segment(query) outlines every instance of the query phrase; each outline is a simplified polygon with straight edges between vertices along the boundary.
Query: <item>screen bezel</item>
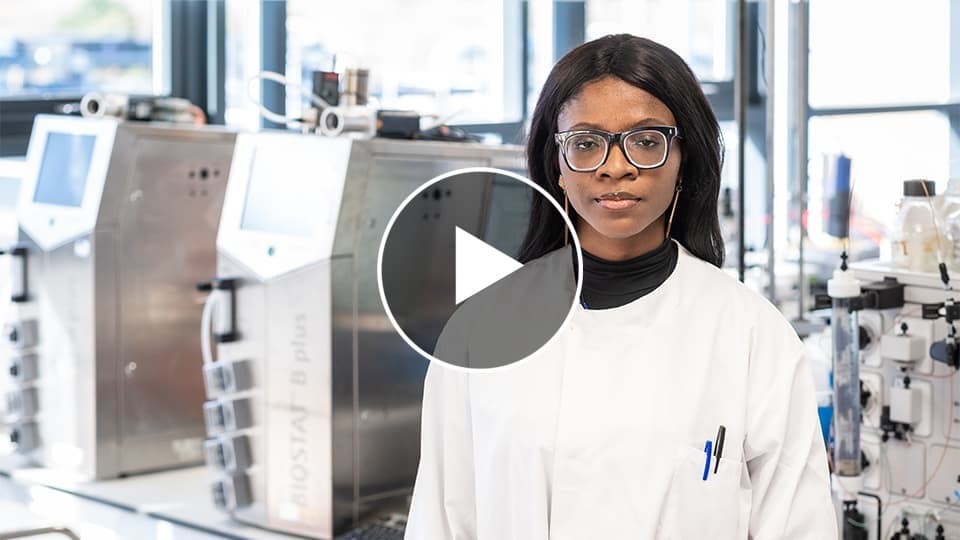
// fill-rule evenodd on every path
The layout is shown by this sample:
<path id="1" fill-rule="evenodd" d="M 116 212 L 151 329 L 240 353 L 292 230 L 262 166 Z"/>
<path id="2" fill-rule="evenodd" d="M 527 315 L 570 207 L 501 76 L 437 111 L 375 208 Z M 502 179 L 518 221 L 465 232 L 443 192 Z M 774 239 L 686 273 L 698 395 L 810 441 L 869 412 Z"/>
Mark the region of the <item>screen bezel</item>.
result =
<path id="1" fill-rule="evenodd" d="M 351 141 L 340 138 L 311 137 L 284 133 L 239 134 L 236 142 L 229 180 L 227 186 L 218 235 L 218 248 L 264 279 L 280 275 L 314 262 L 331 258 L 351 148 Z M 285 159 L 302 163 L 302 167 L 316 171 L 313 177 L 318 181 L 328 182 L 328 188 L 338 195 L 322 202 L 331 206 L 332 227 L 325 223 L 315 223 L 310 235 L 300 236 L 242 228 L 242 221 L 254 166 L 258 155 L 278 155 L 282 153 Z"/>
<path id="2" fill-rule="evenodd" d="M 246 172 L 246 187 L 243 204 L 240 210 L 240 230 L 247 232 L 255 232 L 269 235 L 286 236 L 301 238 L 313 237 L 317 232 L 318 223 L 310 218 L 309 205 L 302 208 L 308 212 L 304 216 L 296 216 L 304 219 L 296 225 L 306 224 L 308 230 L 295 232 L 281 231 L 276 225 L 281 224 L 274 218 L 265 218 L 257 212 L 250 214 L 251 210 L 273 212 L 268 206 L 258 204 L 252 197 L 267 190 L 276 189 L 277 186 L 270 186 L 271 178 L 256 178 L 255 173 L 260 165 L 260 172 L 263 172 L 263 168 L 272 169 L 276 160 L 270 160 L 270 153 L 278 149 L 261 146 L 254 148 L 249 168 Z M 255 221 L 266 222 L 275 227 L 258 227 L 253 225 Z M 299 178 L 295 178 L 289 185 L 298 185 L 296 180 L 301 180 L 305 173 L 298 172 Z M 277 170 L 283 170 L 278 165 Z M 255 187 L 259 190 L 254 192 Z M 250 205 L 253 200 L 254 206 Z"/>
<path id="3" fill-rule="evenodd" d="M 111 119 L 99 119 L 65 116 L 37 115 L 32 132 L 23 179 L 21 186 L 17 213 L 21 227 L 45 249 L 50 249 L 95 228 L 101 198 L 109 167 L 118 121 Z M 66 206 L 33 201 L 46 150 L 47 139 L 51 133 L 62 133 L 68 135 L 94 135 L 95 141 L 80 207 Z"/>

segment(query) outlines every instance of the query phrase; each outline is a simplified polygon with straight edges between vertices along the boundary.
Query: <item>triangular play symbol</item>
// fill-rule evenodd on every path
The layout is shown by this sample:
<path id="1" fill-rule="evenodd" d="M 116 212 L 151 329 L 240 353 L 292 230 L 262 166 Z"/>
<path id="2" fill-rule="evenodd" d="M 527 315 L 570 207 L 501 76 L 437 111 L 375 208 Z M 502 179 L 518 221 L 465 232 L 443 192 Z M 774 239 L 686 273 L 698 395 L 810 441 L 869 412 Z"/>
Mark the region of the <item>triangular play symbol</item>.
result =
<path id="1" fill-rule="evenodd" d="M 459 227 L 455 228 L 455 242 L 456 272 L 455 279 L 455 300 L 457 305 L 477 293 L 522 267 L 522 264 Z"/>

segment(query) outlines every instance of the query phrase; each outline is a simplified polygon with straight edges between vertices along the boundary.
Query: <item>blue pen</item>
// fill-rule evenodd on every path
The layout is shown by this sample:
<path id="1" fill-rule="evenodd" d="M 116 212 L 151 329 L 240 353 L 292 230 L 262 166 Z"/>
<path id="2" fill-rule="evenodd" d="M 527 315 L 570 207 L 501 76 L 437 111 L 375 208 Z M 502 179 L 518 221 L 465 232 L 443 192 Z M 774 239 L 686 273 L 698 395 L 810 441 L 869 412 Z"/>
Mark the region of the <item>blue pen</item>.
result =
<path id="1" fill-rule="evenodd" d="M 706 440 L 705 445 L 704 451 L 706 455 L 706 459 L 702 478 L 703 482 L 707 480 L 710 468 L 710 464 L 712 455 L 712 440 Z"/>

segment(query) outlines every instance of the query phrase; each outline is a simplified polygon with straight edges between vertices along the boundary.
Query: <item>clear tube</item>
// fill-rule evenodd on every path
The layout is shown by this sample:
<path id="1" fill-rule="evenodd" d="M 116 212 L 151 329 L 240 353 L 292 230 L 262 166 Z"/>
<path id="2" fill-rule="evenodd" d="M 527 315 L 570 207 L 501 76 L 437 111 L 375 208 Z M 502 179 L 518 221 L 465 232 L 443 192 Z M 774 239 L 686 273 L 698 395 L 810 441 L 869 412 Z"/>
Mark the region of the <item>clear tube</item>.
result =
<path id="1" fill-rule="evenodd" d="M 861 472 L 860 423 L 861 414 L 859 376 L 859 330 L 857 312 L 850 310 L 851 298 L 833 298 L 832 305 L 833 364 L 834 408 L 834 461 L 836 473 L 840 476 L 858 476 Z"/>

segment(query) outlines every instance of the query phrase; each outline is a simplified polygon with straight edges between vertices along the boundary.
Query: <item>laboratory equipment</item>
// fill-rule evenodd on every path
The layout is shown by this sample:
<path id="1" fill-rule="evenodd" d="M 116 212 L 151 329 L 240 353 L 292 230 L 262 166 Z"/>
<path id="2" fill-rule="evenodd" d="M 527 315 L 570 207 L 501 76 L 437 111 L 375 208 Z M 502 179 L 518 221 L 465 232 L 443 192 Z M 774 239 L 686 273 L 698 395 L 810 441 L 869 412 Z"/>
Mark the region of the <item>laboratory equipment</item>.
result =
<path id="1" fill-rule="evenodd" d="M 941 195 L 935 196 L 936 208 L 939 216 L 945 216 L 960 207 L 960 177 L 955 177 L 948 180 L 946 191 Z"/>
<path id="2" fill-rule="evenodd" d="M 208 400 L 204 407 L 208 433 L 207 462 L 215 472 L 211 492 L 216 504 L 239 521 L 289 533 L 330 539 L 382 511 L 405 511 L 418 464 L 420 406 L 426 361 L 410 348 L 394 330 L 385 313 L 378 293 L 376 263 L 381 236 L 392 214 L 407 195 L 432 178 L 455 169 L 482 165 L 523 171 L 522 147 L 348 138 L 268 132 L 238 136 L 218 237 L 217 276 L 200 287 L 210 292 L 203 315 L 204 371 Z M 473 216 L 477 227 L 495 220 L 484 212 L 489 186 L 479 181 L 471 190 L 428 193 L 421 201 L 426 225 L 450 223 L 456 217 Z M 428 290 L 415 291 L 423 300 L 422 325 L 442 325 L 448 315 L 436 309 L 451 303 Z M 410 260 L 445 257 L 435 242 L 423 237 L 409 239 Z"/>
<path id="3" fill-rule="evenodd" d="M 10 314 L 4 329 L 5 367 L 12 384 L 6 397 L 10 440 L 26 461 L 70 472 L 82 479 L 101 479 L 202 462 L 204 429 L 201 409 L 204 397 L 202 379 L 196 368 L 200 363 L 198 327 L 203 296 L 194 289 L 195 283 L 216 269 L 215 236 L 236 134 L 224 130 L 187 128 L 93 118 L 38 116 L 34 125 L 18 207 L 19 243 L 9 251 L 12 283 Z"/>
<path id="4" fill-rule="evenodd" d="M 960 316 L 947 273 L 919 272 L 899 268 L 885 261 L 874 260 L 851 263 L 848 271 L 861 285 L 861 295 L 850 299 L 849 306 L 859 318 L 839 344 L 832 338 L 833 348 L 852 344 L 859 354 L 859 402 L 862 408 L 859 425 L 861 449 L 859 459 L 862 479 L 858 484 L 838 475 L 857 466 L 836 461 L 838 495 L 844 504 L 844 538 L 880 537 L 877 521 L 881 510 L 884 539 L 909 525 L 909 530 L 927 538 L 960 537 L 960 398 L 956 369 L 960 362 L 955 325 Z M 865 497 L 879 499 L 876 503 L 851 505 L 855 513 L 846 513 L 852 501 L 865 502 Z"/>
<path id="5" fill-rule="evenodd" d="M 174 122 L 181 123 L 204 123 L 205 119 L 202 111 L 187 99 L 164 96 L 132 96 L 124 94 L 103 94 L 92 91 L 81 98 L 80 111 L 83 116 L 96 118 L 111 117 L 126 120 Z"/>
<path id="6" fill-rule="evenodd" d="M 831 305 L 833 396 L 832 418 L 833 424 L 833 471 L 841 488 L 840 492 L 843 508 L 844 535 L 849 536 L 850 522 L 862 522 L 863 516 L 857 506 L 858 494 L 863 484 L 860 437 L 861 415 L 861 389 L 859 373 L 860 361 L 858 310 L 862 307 L 861 284 L 853 275 L 847 264 L 847 252 L 841 254 L 841 263 L 828 282 L 828 293 Z"/>
<path id="7" fill-rule="evenodd" d="M 833 413 L 835 447 L 834 452 L 834 471 L 841 477 L 859 478 L 861 472 L 860 445 L 859 337 L 857 317 L 857 312 L 852 305 L 859 297 L 861 293 L 860 282 L 854 278 L 847 265 L 845 252 L 840 267 L 835 271 L 833 277 L 828 283 L 828 293 L 832 301 L 832 312 L 831 319 L 833 342 L 833 384 L 834 388 Z"/>
<path id="8" fill-rule="evenodd" d="M 318 130 L 322 134 L 328 136 L 338 136 L 345 133 L 355 133 L 365 135 L 373 135 L 377 130 L 377 111 L 368 107 L 355 105 L 346 107 L 328 107 L 320 113 Z"/>
<path id="9" fill-rule="evenodd" d="M 826 233 L 836 238 L 849 238 L 850 208 L 851 199 L 850 192 L 851 185 L 850 180 L 851 161 L 849 157 L 841 154 L 824 156 L 824 190 L 825 198 L 822 204 L 826 210 L 825 219 L 826 223 L 824 228 Z"/>
<path id="10" fill-rule="evenodd" d="M 944 257 L 950 271 L 956 275 L 960 275 L 960 178 L 952 178 L 948 183 L 948 187 L 938 211 L 939 222 L 943 229 L 943 243 Z"/>
<path id="11" fill-rule="evenodd" d="M 336 72 L 318 71 L 312 72 L 313 84 L 313 94 L 319 97 L 330 106 L 334 107 L 338 106 L 340 101 L 339 74 Z"/>
<path id="12" fill-rule="evenodd" d="M 890 235 L 891 245 L 891 262 L 899 268 L 925 272 L 935 272 L 938 264 L 939 237 L 936 222 L 936 211 L 932 199 L 936 194 L 935 183 L 929 180 L 908 180 L 903 182 L 903 198 Z"/>
<path id="13" fill-rule="evenodd" d="M 369 70 L 361 68 L 347 68 L 345 72 L 343 94 L 345 105 L 350 106 L 363 106 L 367 105 L 368 99 L 368 88 Z"/>

